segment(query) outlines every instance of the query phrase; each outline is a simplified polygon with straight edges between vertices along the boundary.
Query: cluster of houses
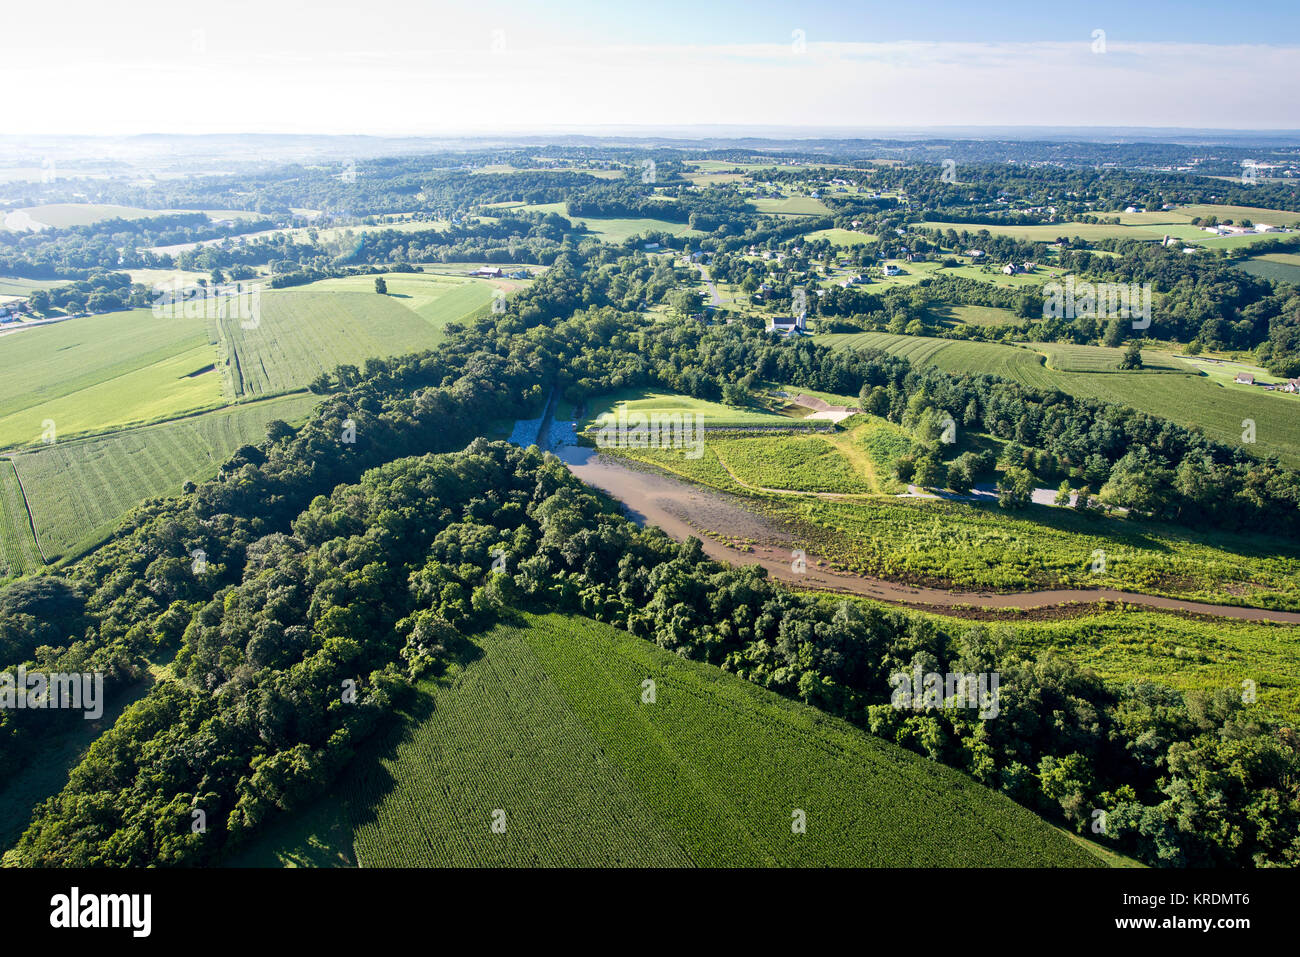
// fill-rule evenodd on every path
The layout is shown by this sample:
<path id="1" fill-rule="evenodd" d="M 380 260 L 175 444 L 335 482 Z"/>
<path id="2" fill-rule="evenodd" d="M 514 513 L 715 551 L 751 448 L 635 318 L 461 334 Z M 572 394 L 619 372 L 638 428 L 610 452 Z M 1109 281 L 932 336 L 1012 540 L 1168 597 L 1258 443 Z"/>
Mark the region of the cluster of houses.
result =
<path id="1" fill-rule="evenodd" d="M 1019 264 L 1013 263 L 1009 263 L 1003 266 L 1001 272 L 1007 275 L 1013 275 L 1027 273 L 1032 273 L 1036 267 L 1036 263 L 1027 262 Z"/>
<path id="2" fill-rule="evenodd" d="M 1279 391 L 1289 393 L 1300 393 L 1300 377 L 1292 378 L 1280 383 L 1257 383 L 1253 374 L 1242 372 L 1235 375 L 1234 383 L 1252 386 L 1259 385 L 1267 391 Z"/>

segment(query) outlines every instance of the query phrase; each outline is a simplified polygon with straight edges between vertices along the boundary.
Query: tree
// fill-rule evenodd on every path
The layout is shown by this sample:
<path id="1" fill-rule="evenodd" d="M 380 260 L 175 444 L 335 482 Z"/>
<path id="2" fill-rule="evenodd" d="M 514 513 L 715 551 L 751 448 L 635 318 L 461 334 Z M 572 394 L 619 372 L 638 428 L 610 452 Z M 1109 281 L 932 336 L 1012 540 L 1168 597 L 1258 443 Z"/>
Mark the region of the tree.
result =
<path id="1" fill-rule="evenodd" d="M 1005 508 L 1023 508 L 1030 503 L 1034 489 L 1034 480 L 1032 474 L 1026 469 L 1022 467 L 1011 467 L 1006 470 L 997 484 L 999 495 L 999 504 Z"/>
<path id="2" fill-rule="evenodd" d="M 693 289 L 680 289 L 673 292 L 669 297 L 669 304 L 677 315 L 684 318 L 691 316 L 701 311 L 703 304 L 702 294 Z"/>
<path id="3" fill-rule="evenodd" d="M 1135 340 L 1129 342 L 1125 349 L 1119 368 L 1123 370 L 1133 370 L 1143 368 L 1143 364 L 1140 349 L 1140 344 Z"/>
<path id="4" fill-rule="evenodd" d="M 1068 479 L 1061 482 L 1054 500 L 1054 504 L 1058 506 L 1069 506 L 1072 493 Z"/>
<path id="5" fill-rule="evenodd" d="M 1117 318 L 1111 320 L 1107 325 L 1103 339 L 1103 345 L 1110 347 L 1118 347 L 1123 340 L 1123 330 L 1121 320 Z"/>
<path id="6" fill-rule="evenodd" d="M 376 293 L 383 295 L 386 295 L 388 291 L 385 279 L 381 276 L 375 278 L 374 283 Z"/>

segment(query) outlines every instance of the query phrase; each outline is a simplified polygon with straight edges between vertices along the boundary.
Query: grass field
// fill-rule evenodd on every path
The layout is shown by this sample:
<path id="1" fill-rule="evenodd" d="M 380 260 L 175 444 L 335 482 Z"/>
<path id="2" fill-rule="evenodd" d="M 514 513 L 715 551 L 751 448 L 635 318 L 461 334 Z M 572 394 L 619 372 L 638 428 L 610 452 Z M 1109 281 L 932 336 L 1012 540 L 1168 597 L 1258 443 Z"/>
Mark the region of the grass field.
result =
<path id="1" fill-rule="evenodd" d="M 146 308 L 67 321 L 0 337 L 0 364 L 6 371 L 0 390 L 0 449 L 39 442 L 49 420 L 53 421 L 57 438 L 135 423 L 152 421 L 218 405 L 223 402 L 221 375 L 211 369 L 215 356 L 207 324 L 203 319 L 157 318 Z"/>
<path id="2" fill-rule="evenodd" d="M 789 196 L 778 198 L 755 198 L 750 200 L 750 204 L 760 213 L 768 215 L 795 216 L 823 216 L 831 211 L 820 200 L 807 196 Z"/>
<path id="3" fill-rule="evenodd" d="M 850 247 L 862 245 L 877 241 L 878 237 L 871 234 L 840 228 L 832 228 L 828 229 L 817 230 L 804 234 L 805 240 L 828 240 L 833 246 Z"/>
<path id="4" fill-rule="evenodd" d="M 652 218 L 623 218 L 579 217 L 573 219 L 574 223 L 585 223 L 590 233 L 605 242 L 620 244 L 635 236 L 644 236 L 650 232 L 664 233 L 677 237 L 687 236 L 694 237 L 706 235 L 702 232 L 691 228 L 687 224 Z"/>
<path id="5" fill-rule="evenodd" d="M 442 340 L 442 327 L 448 322 L 462 320 L 489 307 L 497 287 L 507 293 L 528 284 L 526 280 L 488 280 L 434 273 L 384 273 L 388 298 L 414 312 L 436 330 L 434 342 Z M 300 291 L 364 293 L 374 296 L 374 276 L 359 276 L 323 280 L 303 287 Z"/>
<path id="6" fill-rule="evenodd" d="M 1078 237 L 1087 241 L 1106 239 L 1131 238 L 1158 238 L 1153 235 L 1137 234 L 1134 228 L 1122 225 L 1067 222 L 1038 225 L 1014 225 L 938 222 L 927 221 L 915 224 L 916 228 L 935 229 L 945 231 L 950 230 L 975 234 L 985 231 L 994 236 L 1004 236 L 1029 242 L 1053 243 L 1061 236 Z"/>
<path id="7" fill-rule="evenodd" d="M 5 277 L 0 277 L 0 302 L 13 298 L 25 298 L 38 289 L 51 289 L 66 284 L 69 280 L 45 280 Z"/>
<path id="8" fill-rule="evenodd" d="M 34 536 L 22 489 L 12 462 L 7 459 L 0 459 L 0 581 L 38 570 L 43 564 L 38 545 Z"/>
<path id="9" fill-rule="evenodd" d="M 353 763 L 334 795 L 268 834 L 232 864 L 330 863 L 388 866 L 1099 866 L 1100 859 L 1027 811 L 960 774 L 860 732 L 852 726 L 706 665 L 690 662 L 606 625 L 579 618 L 550 615 L 496 628 L 474 639 L 483 653 L 449 684 L 429 691 L 392 738 Z M 654 681 L 655 701 L 643 704 L 643 681 Z M 803 812 L 807 830 L 795 834 L 795 811 Z"/>
<path id="10" fill-rule="evenodd" d="M 106 204 L 48 204 L 23 208 L 17 212 L 24 213 L 34 221 L 45 226 L 60 228 L 87 225 L 110 219 L 141 219 L 162 216 L 179 212 L 201 212 L 197 210 L 169 210 L 147 209 Z M 255 212 L 222 210 L 208 211 L 211 215 L 231 219 L 256 217 Z"/>
<path id="11" fill-rule="evenodd" d="M 1265 208 L 1211 204 L 1191 204 L 1178 207 L 1175 211 L 1190 217 L 1208 218 L 1216 215 L 1220 220 L 1229 219 L 1239 223 L 1243 219 L 1249 219 L 1253 222 L 1264 223 L 1276 226 L 1288 226 L 1300 224 L 1300 213 Z"/>
<path id="12" fill-rule="evenodd" d="M 868 478 L 856 470 L 840 448 L 829 439 L 818 436 L 782 436 L 779 440 L 762 438 L 724 440 L 712 439 L 707 450 L 715 455 L 742 481 L 751 486 L 819 492 L 866 493 L 876 490 Z"/>
<path id="13" fill-rule="evenodd" d="M 234 406 L 168 422 L 72 441 L 61 441 L 37 451 L 18 455 L 0 465 L 19 475 L 35 522 L 37 537 L 48 563 L 80 552 L 106 537 L 129 510 L 145 499 L 178 493 L 184 482 L 209 478 L 237 447 L 264 439 L 266 422 L 277 418 L 298 425 L 320 398 L 306 393 Z M 4 533 L 5 565 L 31 559 L 19 550 L 11 560 L 10 536 Z M 14 525 L 8 484 L 1 482 L 8 528 Z"/>
<path id="14" fill-rule="evenodd" d="M 1300 466 L 1300 403 L 1295 396 L 1225 383 L 1195 373 L 1175 374 L 1176 365 L 1186 361 L 1153 354 L 1154 371 L 1126 372 L 1068 372 L 1049 368 L 1033 350 L 1006 345 L 872 332 L 818 336 L 819 340 L 840 348 L 877 348 L 954 373 L 971 372 L 999 375 L 1038 389 L 1056 389 L 1072 395 L 1129 406 L 1202 431 L 1213 439 L 1233 446 L 1241 443 L 1244 419 L 1253 419 L 1256 425 L 1255 451 L 1274 454 L 1291 466 Z M 1067 353 L 1056 347 L 1056 355 L 1090 356 L 1088 362 L 1100 362 L 1096 353 L 1070 346 Z M 1049 344 L 1035 344 L 1034 348 L 1053 351 Z"/>
<path id="15" fill-rule="evenodd" d="M 708 427 L 776 426 L 794 428 L 825 423 L 808 423 L 759 408 L 739 408 L 692 397 L 650 390 L 627 390 L 611 395 L 592 398 L 587 407 L 588 417 L 579 424 L 579 430 L 586 428 L 599 428 L 606 419 L 614 425 L 622 407 L 629 414 L 690 416 L 697 413 L 703 416 L 703 424 Z"/>
<path id="16" fill-rule="evenodd" d="M 1266 254 L 1262 256 L 1254 257 L 1237 264 L 1238 268 L 1256 277 L 1276 282 L 1284 282 L 1300 286 L 1300 255 L 1292 254 Z"/>
<path id="17" fill-rule="evenodd" d="M 928 308 L 932 319 L 945 325 L 956 326 L 960 325 L 985 326 L 1019 323 L 1020 319 L 1013 311 L 1004 308 L 976 305 L 935 305 Z"/>
<path id="18" fill-rule="evenodd" d="M 1132 609 L 1090 615 L 1069 620 L 1019 623 L 1013 629 L 1015 644 L 1029 653 L 1050 649 L 1097 672 L 1103 679 L 1118 684 L 1134 680 L 1154 681 L 1183 691 L 1231 689 L 1242 690 L 1244 680 L 1255 681 L 1259 707 L 1288 722 L 1300 718 L 1300 665 L 1294 653 L 1300 627 L 1230 620 L 1200 621 Z"/>
<path id="19" fill-rule="evenodd" d="M 262 293 L 260 323 L 246 330 L 242 320 L 233 316 L 213 321 L 220 336 L 220 366 L 233 396 L 266 396 L 305 387 L 322 372 L 332 372 L 339 364 L 361 365 L 365 358 L 393 356 L 431 348 L 442 336 L 439 330 L 397 299 L 375 293 L 371 277 L 369 292 L 301 289 L 276 290 Z"/>

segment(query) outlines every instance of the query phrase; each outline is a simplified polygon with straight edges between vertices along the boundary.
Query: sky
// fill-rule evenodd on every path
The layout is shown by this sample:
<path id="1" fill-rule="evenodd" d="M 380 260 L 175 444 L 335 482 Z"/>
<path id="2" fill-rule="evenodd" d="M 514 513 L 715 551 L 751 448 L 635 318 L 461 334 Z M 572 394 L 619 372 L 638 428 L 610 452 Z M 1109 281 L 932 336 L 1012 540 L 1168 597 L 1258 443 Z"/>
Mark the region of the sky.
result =
<path id="1" fill-rule="evenodd" d="M 852 128 L 949 126 L 1156 127 L 1294 130 L 1300 122 L 1300 2 L 1001 2 L 815 2 L 494 0 L 454 3 L 393 0 L 286 2 L 279 0 L 134 0 L 122 5 L 93 0 L 44 0 L 4 9 L 5 56 L 0 59 L 0 132 L 16 134 L 364 133 L 384 135 L 572 131 L 616 127 Z"/>

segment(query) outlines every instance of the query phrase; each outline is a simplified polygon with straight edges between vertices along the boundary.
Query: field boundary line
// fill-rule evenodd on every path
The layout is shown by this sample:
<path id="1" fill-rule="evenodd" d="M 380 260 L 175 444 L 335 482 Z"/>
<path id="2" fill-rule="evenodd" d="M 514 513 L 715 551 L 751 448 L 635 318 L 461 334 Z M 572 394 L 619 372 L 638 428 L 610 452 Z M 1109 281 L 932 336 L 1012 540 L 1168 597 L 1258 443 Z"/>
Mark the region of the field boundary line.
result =
<path id="1" fill-rule="evenodd" d="M 16 462 L 13 458 L 8 458 L 16 479 L 28 518 L 33 540 L 37 546 L 43 565 L 49 565 L 35 527 L 34 518 Z"/>

